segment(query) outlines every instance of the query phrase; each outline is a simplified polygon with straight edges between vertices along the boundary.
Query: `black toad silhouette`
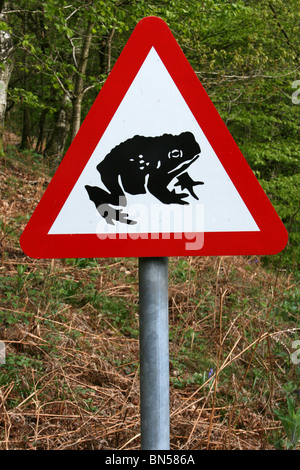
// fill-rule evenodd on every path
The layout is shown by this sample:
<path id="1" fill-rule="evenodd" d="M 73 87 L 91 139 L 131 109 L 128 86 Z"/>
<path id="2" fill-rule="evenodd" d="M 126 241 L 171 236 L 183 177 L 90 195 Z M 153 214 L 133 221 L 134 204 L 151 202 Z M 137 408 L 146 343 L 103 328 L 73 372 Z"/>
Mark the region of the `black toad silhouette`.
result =
<path id="1" fill-rule="evenodd" d="M 135 195 L 149 192 L 164 204 L 189 204 L 184 199 L 190 195 L 196 199 L 198 198 L 194 191 L 194 186 L 204 184 L 200 181 L 194 181 L 186 171 L 191 164 L 197 160 L 201 152 L 200 147 L 191 132 L 184 132 L 178 135 L 165 134 L 157 137 L 146 137 L 137 135 L 114 147 L 97 166 L 102 182 L 108 191 L 96 186 L 85 186 L 91 201 L 93 201 L 98 211 L 108 224 L 114 225 L 114 220 L 131 225 L 137 222 L 128 219 L 128 215 L 123 210 L 111 206 L 126 207 L 127 202 L 125 193 Z M 177 193 L 174 189 L 169 191 L 168 186 L 175 177 L 177 181 L 174 185 L 190 193 Z"/>

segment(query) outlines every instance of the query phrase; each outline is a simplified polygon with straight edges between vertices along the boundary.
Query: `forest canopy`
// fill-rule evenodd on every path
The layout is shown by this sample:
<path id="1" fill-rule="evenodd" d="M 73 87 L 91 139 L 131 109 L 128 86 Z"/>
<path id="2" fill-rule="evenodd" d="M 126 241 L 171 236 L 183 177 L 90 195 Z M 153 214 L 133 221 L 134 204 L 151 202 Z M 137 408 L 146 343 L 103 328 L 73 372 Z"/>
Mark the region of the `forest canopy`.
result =
<path id="1" fill-rule="evenodd" d="M 0 61 L 0 131 L 1 153 L 6 151 L 3 135 L 4 129 L 19 136 L 19 149 L 49 160 L 54 171 L 89 110 L 137 22 L 145 16 L 158 16 L 166 21 L 200 80 L 286 226 L 289 233 L 289 245 L 280 259 L 285 267 L 294 268 L 299 262 L 300 221 L 299 206 L 299 115 L 300 107 L 299 32 L 300 14 L 298 1 L 266 0 L 189 1 L 185 0 L 156 1 L 132 0 L 48 0 L 21 0 L 17 1 L 0 1 Z"/>

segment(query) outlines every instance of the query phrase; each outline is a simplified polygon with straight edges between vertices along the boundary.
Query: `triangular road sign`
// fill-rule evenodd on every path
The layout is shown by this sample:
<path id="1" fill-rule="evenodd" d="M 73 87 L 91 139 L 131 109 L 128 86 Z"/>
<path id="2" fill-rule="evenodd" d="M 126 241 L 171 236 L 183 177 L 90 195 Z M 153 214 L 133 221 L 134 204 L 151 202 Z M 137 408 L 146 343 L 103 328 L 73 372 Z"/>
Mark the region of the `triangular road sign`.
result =
<path id="1" fill-rule="evenodd" d="M 205 91 L 165 22 L 155 17 L 149 17 L 140 21 L 136 27 L 21 236 L 20 243 L 25 253 L 36 258 L 141 257 L 146 256 L 221 255 L 275 254 L 286 246 L 288 236 L 285 228 Z"/>

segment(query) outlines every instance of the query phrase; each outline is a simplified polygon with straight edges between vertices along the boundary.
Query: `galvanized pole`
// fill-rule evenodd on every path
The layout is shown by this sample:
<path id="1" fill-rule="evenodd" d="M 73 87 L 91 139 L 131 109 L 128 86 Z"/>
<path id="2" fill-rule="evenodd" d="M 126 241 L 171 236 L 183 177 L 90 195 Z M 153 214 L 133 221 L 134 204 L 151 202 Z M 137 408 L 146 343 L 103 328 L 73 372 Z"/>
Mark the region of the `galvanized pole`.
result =
<path id="1" fill-rule="evenodd" d="M 169 337 L 168 304 L 168 257 L 150 257 L 148 258 L 139 258 L 139 284 L 140 306 L 140 374 L 141 442 L 142 450 L 169 450 L 170 446 L 169 386 Z"/>

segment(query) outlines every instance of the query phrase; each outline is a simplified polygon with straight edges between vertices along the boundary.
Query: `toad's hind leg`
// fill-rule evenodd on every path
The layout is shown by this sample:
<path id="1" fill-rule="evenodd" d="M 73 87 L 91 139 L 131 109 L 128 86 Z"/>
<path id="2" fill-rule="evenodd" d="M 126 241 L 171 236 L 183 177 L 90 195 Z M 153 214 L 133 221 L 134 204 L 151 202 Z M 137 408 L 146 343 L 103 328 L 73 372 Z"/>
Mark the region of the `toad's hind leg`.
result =
<path id="1" fill-rule="evenodd" d="M 135 221 L 128 219 L 128 215 L 122 209 L 118 209 L 112 206 L 126 206 L 126 198 L 124 194 L 123 194 L 118 197 L 114 196 L 113 198 L 111 194 L 96 186 L 92 186 L 86 185 L 85 188 L 87 190 L 90 200 L 93 201 L 99 214 L 105 219 L 108 224 L 114 225 L 115 220 L 130 225 L 137 223 Z"/>
<path id="2" fill-rule="evenodd" d="M 127 202 L 124 191 L 119 182 L 120 177 L 115 175 L 113 177 L 105 172 L 102 172 L 101 179 L 103 183 L 109 192 L 102 190 L 102 192 L 106 194 L 106 198 L 102 201 L 113 205 L 125 207 Z"/>

